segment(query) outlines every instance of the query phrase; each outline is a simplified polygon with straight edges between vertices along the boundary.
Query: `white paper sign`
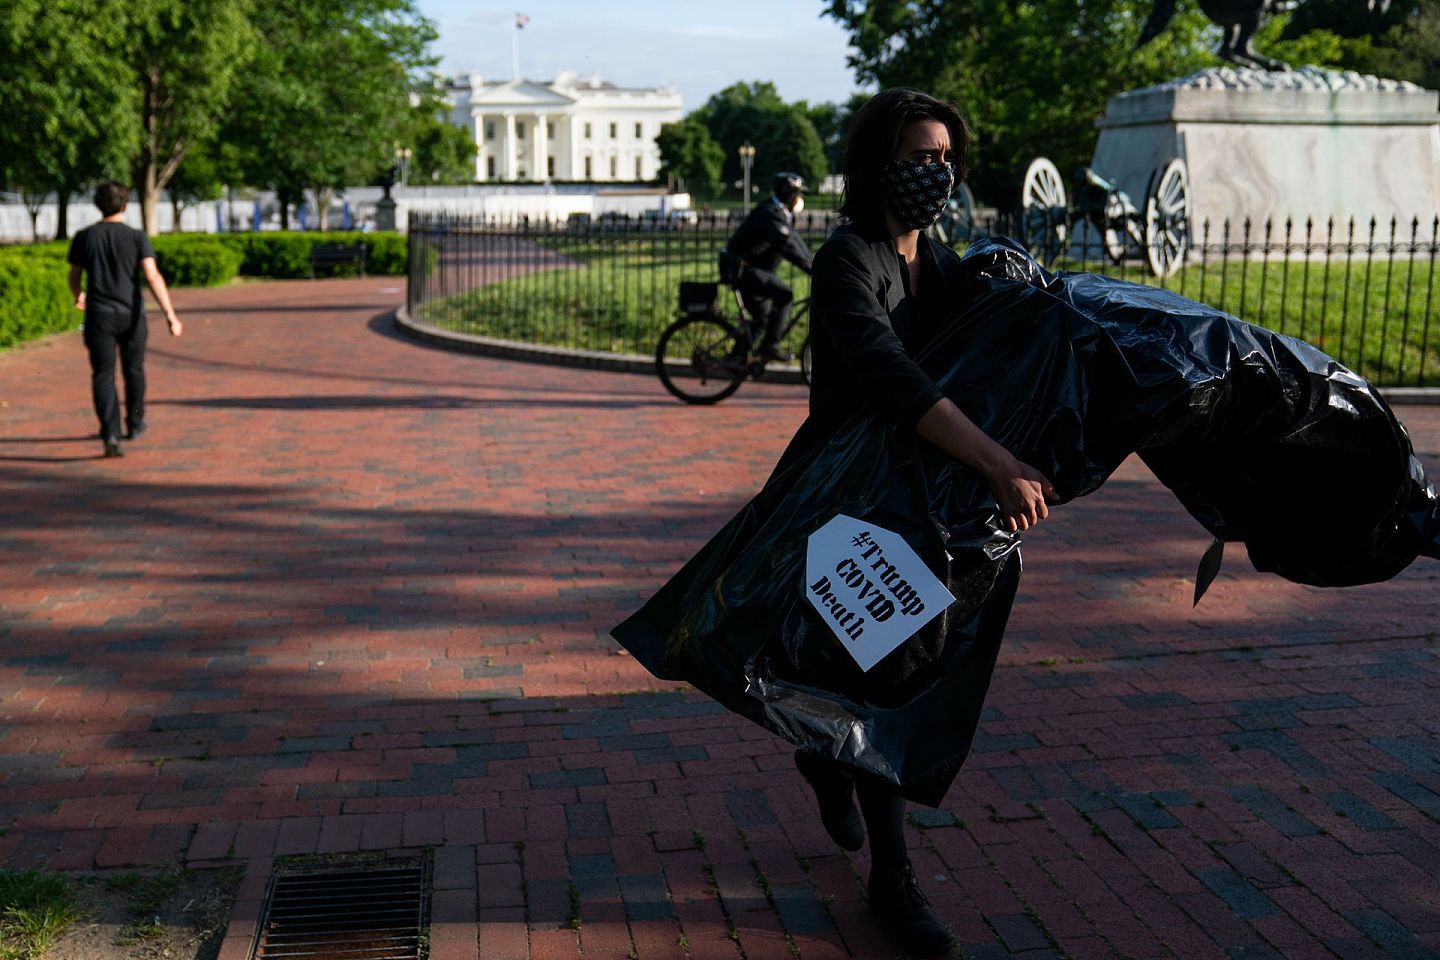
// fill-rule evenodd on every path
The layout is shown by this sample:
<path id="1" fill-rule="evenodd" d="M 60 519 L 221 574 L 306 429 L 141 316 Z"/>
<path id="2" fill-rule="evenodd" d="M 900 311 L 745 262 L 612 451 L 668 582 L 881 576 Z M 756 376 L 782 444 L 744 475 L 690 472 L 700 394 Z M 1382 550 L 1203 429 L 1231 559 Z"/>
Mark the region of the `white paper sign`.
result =
<path id="1" fill-rule="evenodd" d="M 955 599 L 900 536 L 879 526 L 839 514 L 809 537 L 806 570 L 806 597 L 863 671 L 868 670 L 953 603 Z"/>

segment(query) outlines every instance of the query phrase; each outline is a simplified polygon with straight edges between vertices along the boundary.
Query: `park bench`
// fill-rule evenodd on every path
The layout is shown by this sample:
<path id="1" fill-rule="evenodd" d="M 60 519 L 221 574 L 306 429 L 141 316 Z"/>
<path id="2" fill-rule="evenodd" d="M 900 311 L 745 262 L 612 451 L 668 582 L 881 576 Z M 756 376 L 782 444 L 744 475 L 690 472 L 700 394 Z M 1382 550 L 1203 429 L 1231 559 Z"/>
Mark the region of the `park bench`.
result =
<path id="1" fill-rule="evenodd" d="M 320 243 L 312 246 L 310 254 L 311 278 L 315 279 L 317 266 L 358 263 L 361 278 L 365 276 L 367 249 L 365 244 Z"/>

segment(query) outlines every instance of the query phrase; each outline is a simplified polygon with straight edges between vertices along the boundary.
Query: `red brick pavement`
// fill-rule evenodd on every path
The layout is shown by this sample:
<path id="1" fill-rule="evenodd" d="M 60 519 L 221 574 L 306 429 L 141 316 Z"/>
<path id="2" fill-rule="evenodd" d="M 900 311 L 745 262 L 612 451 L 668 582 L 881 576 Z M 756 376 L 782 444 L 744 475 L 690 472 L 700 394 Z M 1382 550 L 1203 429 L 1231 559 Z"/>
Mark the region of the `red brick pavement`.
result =
<path id="1" fill-rule="evenodd" d="M 396 338 L 385 315 L 401 298 L 394 279 L 238 285 L 179 294 L 187 336 L 152 339 L 150 431 L 120 460 L 98 460 L 80 339 L 68 333 L 0 356 L 0 863 L 79 868 L 166 863 L 248 866 L 223 956 L 243 958 L 272 864 L 295 853 L 431 849 L 434 857 L 433 958 L 870 958 L 891 954 L 863 907 L 864 853 L 847 857 L 825 839 L 782 742 L 687 691 L 654 681 L 607 638 L 605 629 L 641 601 L 754 491 L 804 411 L 797 388 L 750 385 L 716 409 L 686 409 L 649 378 L 502 362 L 437 350 Z M 1187 602 L 1205 535 L 1137 463 L 1129 463 L 1094 497 L 1063 509 L 1027 540 L 1027 571 L 973 758 L 941 811 L 915 809 L 911 845 L 923 882 L 970 957 L 1422 957 L 1440 952 L 1440 774 L 1435 565 L 1419 565 L 1385 586 L 1321 592 L 1253 574 L 1238 550 L 1198 611 Z M 1431 468 L 1440 467 L 1440 408 L 1401 411 Z"/>

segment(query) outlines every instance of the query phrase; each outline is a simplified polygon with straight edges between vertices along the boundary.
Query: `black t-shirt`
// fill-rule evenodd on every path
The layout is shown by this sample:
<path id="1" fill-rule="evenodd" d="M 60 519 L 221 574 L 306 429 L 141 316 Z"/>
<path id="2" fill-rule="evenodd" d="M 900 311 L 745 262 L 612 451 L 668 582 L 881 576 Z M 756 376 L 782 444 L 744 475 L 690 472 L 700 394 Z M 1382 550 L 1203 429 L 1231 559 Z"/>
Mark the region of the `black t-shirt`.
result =
<path id="1" fill-rule="evenodd" d="M 156 256 L 145 232 L 120 223 L 102 221 L 78 232 L 72 240 L 67 259 L 70 264 L 83 268 L 86 273 L 86 314 L 98 314 L 140 316 L 143 312 L 141 273 L 141 260 Z"/>

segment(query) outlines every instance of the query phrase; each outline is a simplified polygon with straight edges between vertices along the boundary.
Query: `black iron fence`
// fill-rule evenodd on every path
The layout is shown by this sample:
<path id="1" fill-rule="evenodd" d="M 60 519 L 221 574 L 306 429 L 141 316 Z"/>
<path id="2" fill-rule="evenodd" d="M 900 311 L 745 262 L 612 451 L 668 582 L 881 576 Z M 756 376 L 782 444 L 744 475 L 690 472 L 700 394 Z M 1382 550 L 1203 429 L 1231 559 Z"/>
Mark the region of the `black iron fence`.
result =
<path id="1" fill-rule="evenodd" d="M 1097 272 L 1171 290 L 1284 334 L 1307 340 L 1380 386 L 1440 386 L 1440 332 L 1433 328 L 1440 217 L 1429 221 L 1194 224 L 1179 269 L 1168 277 L 1155 276 L 1142 243 L 1073 223 L 1063 237 L 1033 247 L 1057 269 Z M 414 321 L 439 329 L 544 346 L 649 356 L 662 329 L 674 319 L 681 280 L 716 280 L 718 252 L 739 222 L 739 215 L 686 213 L 640 218 L 573 218 L 566 223 L 499 221 L 442 214 L 412 214 L 409 225 L 410 265 L 408 308 Z M 962 251 L 970 236 L 1023 234 L 1023 225 L 1001 216 L 950 226 Z M 837 223 L 833 213 L 801 214 L 796 228 L 814 249 Z M 801 297 L 808 295 L 808 277 L 788 264 L 781 271 Z"/>

